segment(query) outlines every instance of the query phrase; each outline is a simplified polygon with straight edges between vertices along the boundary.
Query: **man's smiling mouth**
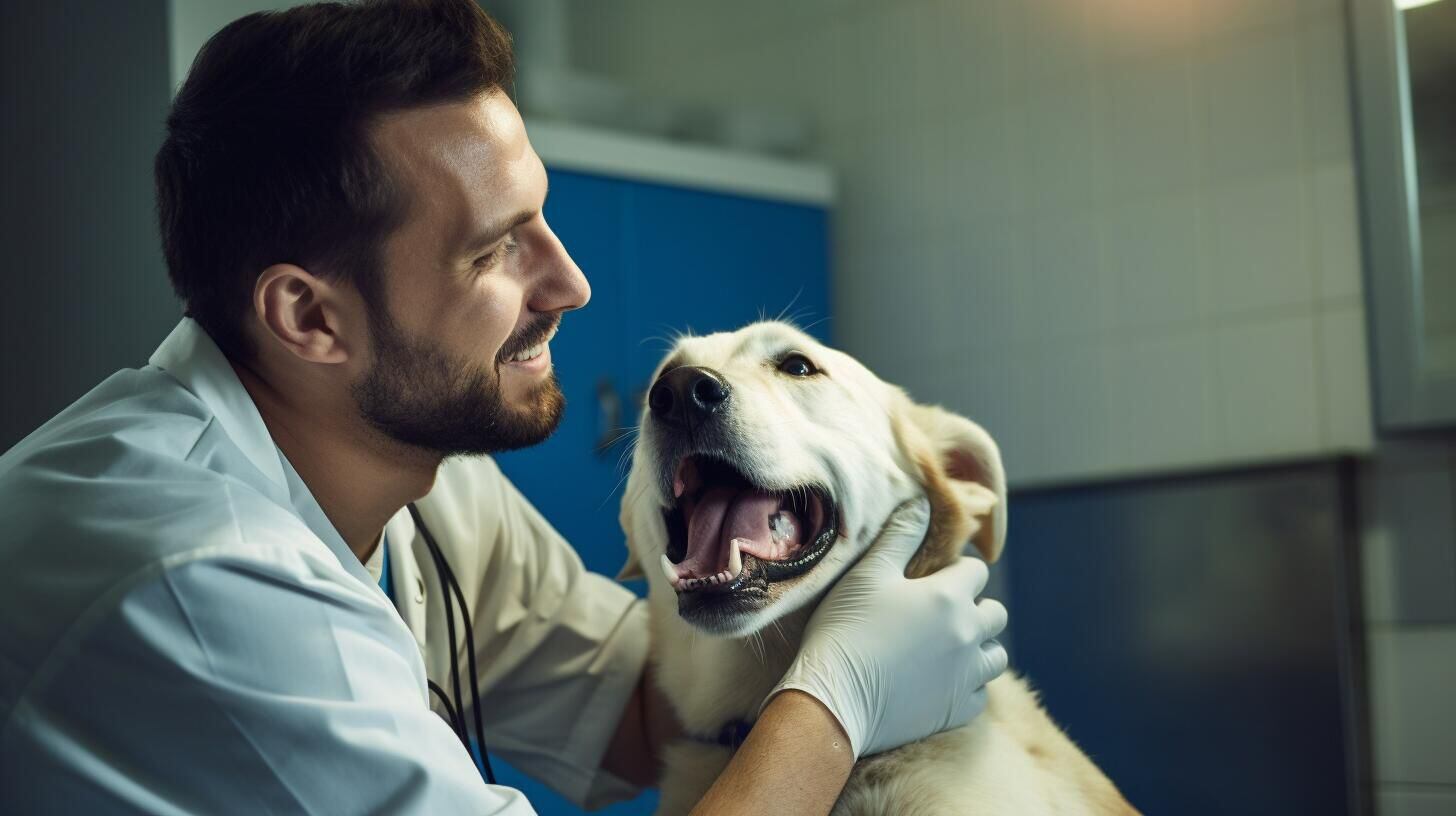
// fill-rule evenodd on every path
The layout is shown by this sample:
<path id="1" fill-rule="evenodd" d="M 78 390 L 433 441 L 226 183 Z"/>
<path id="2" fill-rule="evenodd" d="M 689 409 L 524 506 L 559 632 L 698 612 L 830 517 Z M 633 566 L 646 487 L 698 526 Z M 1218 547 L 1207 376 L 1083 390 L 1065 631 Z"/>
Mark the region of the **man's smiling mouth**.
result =
<path id="1" fill-rule="evenodd" d="M 734 466 L 720 459 L 692 454 L 679 462 L 672 481 L 676 504 L 664 512 L 668 533 L 667 551 L 661 558 L 661 569 L 682 600 L 711 594 L 764 593 L 770 583 L 801 575 L 820 560 L 837 537 L 837 508 L 826 490 L 812 484 L 779 491 L 754 484 Z"/>
<path id="2" fill-rule="evenodd" d="M 498 356 L 499 361 L 506 364 L 530 362 L 545 353 L 558 330 L 561 318 L 558 314 L 553 318 L 540 321 L 510 338 L 502 348 Z"/>

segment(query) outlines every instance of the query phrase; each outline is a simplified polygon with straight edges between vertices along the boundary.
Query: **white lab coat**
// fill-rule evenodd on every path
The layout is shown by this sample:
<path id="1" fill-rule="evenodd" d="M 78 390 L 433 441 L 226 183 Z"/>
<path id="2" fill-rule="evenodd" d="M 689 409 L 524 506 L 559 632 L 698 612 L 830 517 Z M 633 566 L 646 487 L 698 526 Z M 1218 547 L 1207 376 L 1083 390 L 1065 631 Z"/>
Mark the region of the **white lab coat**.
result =
<path id="1" fill-rule="evenodd" d="M 118 372 L 0 458 L 0 813 L 412 813 L 531 814 L 518 791 L 485 785 L 451 729 L 431 708 L 425 676 L 450 689 L 446 630 L 435 569 L 406 509 L 385 527 L 398 611 L 350 551 L 271 438 L 258 412 L 220 351 L 195 322 L 185 318 L 142 369 Z M 628 591 L 591 572 L 487 458 L 447 461 L 420 509 L 473 606 L 485 732 L 491 750 L 581 803 L 593 804 L 633 792 L 598 766 L 646 658 L 646 614 Z"/>

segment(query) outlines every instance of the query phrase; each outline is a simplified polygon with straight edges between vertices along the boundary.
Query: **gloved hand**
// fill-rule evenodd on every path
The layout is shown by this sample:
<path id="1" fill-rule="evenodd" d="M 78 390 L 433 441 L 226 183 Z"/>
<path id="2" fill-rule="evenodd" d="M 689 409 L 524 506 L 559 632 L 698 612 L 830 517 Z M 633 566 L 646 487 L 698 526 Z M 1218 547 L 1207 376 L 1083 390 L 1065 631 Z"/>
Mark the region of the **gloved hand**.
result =
<path id="1" fill-rule="evenodd" d="M 993 639 L 1006 627 L 1007 610 L 993 598 L 975 602 L 989 577 L 983 561 L 968 556 L 941 571 L 919 579 L 907 579 L 903 572 L 927 533 L 930 515 L 928 502 L 922 498 L 903 504 L 893 513 L 870 548 L 828 594 L 811 617 L 798 656 L 768 699 L 783 690 L 798 689 L 816 698 L 834 714 L 849 737 L 857 759 L 969 723 L 986 705 L 985 685 L 1005 670 L 1009 659 L 1003 647 Z"/>

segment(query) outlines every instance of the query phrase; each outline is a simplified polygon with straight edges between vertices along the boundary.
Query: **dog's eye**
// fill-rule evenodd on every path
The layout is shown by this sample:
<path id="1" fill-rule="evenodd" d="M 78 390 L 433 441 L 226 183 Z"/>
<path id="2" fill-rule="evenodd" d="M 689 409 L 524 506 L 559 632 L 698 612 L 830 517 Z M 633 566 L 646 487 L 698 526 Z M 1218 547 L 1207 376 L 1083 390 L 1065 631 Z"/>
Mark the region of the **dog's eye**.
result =
<path id="1" fill-rule="evenodd" d="M 803 355 L 796 353 L 790 353 L 778 364 L 778 370 L 791 376 L 798 377 L 807 377 L 818 373 L 818 369 Z"/>

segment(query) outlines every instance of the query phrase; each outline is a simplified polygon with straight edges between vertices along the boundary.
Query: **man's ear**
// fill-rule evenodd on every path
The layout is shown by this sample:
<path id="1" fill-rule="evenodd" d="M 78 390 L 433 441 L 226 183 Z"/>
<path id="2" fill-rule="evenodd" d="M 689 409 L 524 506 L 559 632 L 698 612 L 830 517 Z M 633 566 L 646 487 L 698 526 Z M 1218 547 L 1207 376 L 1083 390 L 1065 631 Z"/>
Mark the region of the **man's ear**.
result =
<path id="1" fill-rule="evenodd" d="M 1005 475 L 998 447 L 987 432 L 973 421 L 938 407 L 919 405 L 902 395 L 893 414 L 894 430 L 908 468 L 920 481 L 931 503 L 931 530 L 906 574 L 927 574 L 953 562 L 961 554 L 967 541 L 973 542 L 982 557 L 990 563 L 998 558 L 1004 545 L 1007 527 Z"/>
<path id="2" fill-rule="evenodd" d="M 263 336 L 272 338 L 299 358 L 315 363 L 341 363 L 348 359 L 349 346 L 342 333 L 344 310 L 339 287 L 293 264 L 275 264 L 263 270 L 255 283 L 253 295 L 254 306 Z"/>

